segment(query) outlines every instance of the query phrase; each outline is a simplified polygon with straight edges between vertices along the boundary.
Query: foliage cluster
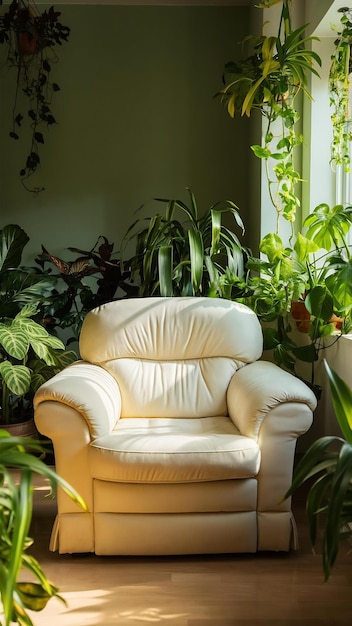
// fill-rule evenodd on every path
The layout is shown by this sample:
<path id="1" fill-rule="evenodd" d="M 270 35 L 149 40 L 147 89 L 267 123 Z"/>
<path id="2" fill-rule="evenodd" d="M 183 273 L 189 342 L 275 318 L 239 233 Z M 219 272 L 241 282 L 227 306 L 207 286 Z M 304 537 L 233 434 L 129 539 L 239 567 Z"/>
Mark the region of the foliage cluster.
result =
<path id="1" fill-rule="evenodd" d="M 28 611 L 41 611 L 51 598 L 55 597 L 63 601 L 56 586 L 49 581 L 38 561 L 28 551 L 33 542 L 29 535 L 33 503 L 33 475 L 38 474 L 47 478 L 53 490 L 59 485 L 83 510 L 87 510 L 86 504 L 75 490 L 54 471 L 36 456 L 43 452 L 43 447 L 38 441 L 12 437 L 4 430 L 0 430 L 0 597 L 5 621 L 0 621 L 5 626 L 15 622 L 21 626 L 34 626 Z M 23 582 L 18 580 L 21 570 L 30 572 L 30 582 Z M 18 476 L 14 475 L 14 470 L 18 470 Z"/>
<path id="2" fill-rule="evenodd" d="M 312 444 L 299 463 L 295 471 L 292 484 L 285 497 L 290 497 L 306 480 L 311 482 L 306 503 L 306 508 L 309 526 L 311 543 L 313 547 L 318 546 L 320 535 L 320 522 L 322 525 L 322 559 L 325 581 L 330 577 L 331 571 L 339 552 L 341 542 L 351 538 L 352 534 L 352 391 L 345 382 L 325 361 L 325 365 L 332 395 L 332 401 L 338 424 L 341 431 L 341 436 L 327 436 L 320 438 Z"/>

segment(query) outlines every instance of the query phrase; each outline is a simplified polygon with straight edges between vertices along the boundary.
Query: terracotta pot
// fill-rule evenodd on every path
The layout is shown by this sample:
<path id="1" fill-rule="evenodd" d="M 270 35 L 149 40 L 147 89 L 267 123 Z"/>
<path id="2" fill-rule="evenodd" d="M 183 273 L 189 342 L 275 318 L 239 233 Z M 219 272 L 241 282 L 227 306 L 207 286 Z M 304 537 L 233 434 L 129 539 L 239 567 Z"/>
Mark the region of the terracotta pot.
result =
<path id="1" fill-rule="evenodd" d="M 28 55 L 32 55 L 35 53 L 37 46 L 38 38 L 39 36 L 37 32 L 34 36 L 25 31 L 19 33 L 18 38 L 18 43 L 19 49 L 22 54 Z"/>
<path id="2" fill-rule="evenodd" d="M 305 307 L 304 301 L 292 301 L 291 306 L 291 314 L 296 323 L 296 327 L 300 332 L 307 333 L 311 324 L 310 318 L 310 314 Z M 343 322 L 342 318 L 339 317 L 333 314 L 329 321 L 329 322 L 334 324 L 336 330 L 341 332 Z"/>
<path id="3" fill-rule="evenodd" d="M 300 300 L 298 301 L 292 301 L 291 306 L 291 314 L 296 323 L 296 326 L 299 331 L 303 333 L 307 333 L 311 324 L 310 318 L 310 314 L 307 310 L 305 306 L 304 301 Z"/>
<path id="4" fill-rule="evenodd" d="M 24 437 L 29 438 L 38 439 L 38 433 L 33 417 L 23 422 L 11 424 L 0 424 L 0 428 L 2 428 L 8 432 L 12 436 Z"/>
<path id="5" fill-rule="evenodd" d="M 334 325 L 336 330 L 341 331 L 342 329 L 343 319 L 333 314 L 331 318 L 330 317 L 330 322 L 335 324 Z"/>

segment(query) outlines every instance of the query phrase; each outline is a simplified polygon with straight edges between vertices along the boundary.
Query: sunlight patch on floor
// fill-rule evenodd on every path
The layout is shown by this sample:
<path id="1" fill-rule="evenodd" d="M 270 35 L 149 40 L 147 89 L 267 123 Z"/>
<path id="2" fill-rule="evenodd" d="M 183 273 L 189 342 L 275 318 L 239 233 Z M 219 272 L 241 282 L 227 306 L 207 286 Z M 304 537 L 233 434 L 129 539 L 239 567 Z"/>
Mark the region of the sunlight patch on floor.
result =
<path id="1" fill-rule="evenodd" d="M 154 607 L 150 607 L 139 611 L 132 610 L 120 612 L 118 616 L 124 619 L 134 620 L 144 622 L 160 622 L 172 619 L 182 618 L 187 616 L 187 613 L 172 613 L 168 614 L 164 613 L 159 609 Z"/>

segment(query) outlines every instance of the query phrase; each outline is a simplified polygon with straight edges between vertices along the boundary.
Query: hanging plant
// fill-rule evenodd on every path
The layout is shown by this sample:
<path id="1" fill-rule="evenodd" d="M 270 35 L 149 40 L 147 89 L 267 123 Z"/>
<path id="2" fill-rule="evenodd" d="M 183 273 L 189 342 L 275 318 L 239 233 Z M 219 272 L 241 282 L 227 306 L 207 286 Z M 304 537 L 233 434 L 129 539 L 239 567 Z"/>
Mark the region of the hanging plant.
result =
<path id="1" fill-rule="evenodd" d="M 350 172 L 350 152 L 349 145 L 352 140 L 352 111 L 350 111 L 351 104 L 349 101 L 349 94 L 351 86 L 352 61 L 351 56 L 352 34 L 352 10 L 348 8 L 344 7 L 338 10 L 343 14 L 340 21 L 342 27 L 334 43 L 335 47 L 333 55 L 331 57 L 331 63 L 329 77 L 329 83 L 330 105 L 332 109 L 331 117 L 333 130 L 333 135 L 331 151 L 331 164 L 334 169 L 337 166 L 342 166 L 345 172 Z"/>
<path id="2" fill-rule="evenodd" d="M 59 22 L 60 12 L 55 11 L 53 5 L 47 10 L 40 12 L 32 0 L 13 0 L 8 9 L 0 18 L 0 43 L 6 47 L 6 56 L 3 64 L 16 70 L 16 80 L 10 137 L 18 141 L 27 121 L 30 127 L 29 147 L 25 163 L 19 172 L 26 190 L 37 193 L 43 189 L 37 187 L 29 188 L 25 181 L 37 170 L 41 163 L 39 153 L 40 147 L 44 142 L 44 129 L 55 124 L 56 120 L 51 108 L 54 93 L 60 90 L 59 85 L 53 81 L 51 76 L 52 66 L 58 59 L 54 47 L 68 41 L 70 29 Z"/>
<path id="3" fill-rule="evenodd" d="M 301 177 L 294 164 L 294 155 L 296 147 L 302 143 L 303 137 L 297 130 L 297 123 L 300 117 L 296 105 L 297 94 L 301 93 L 310 98 L 307 87 L 310 74 L 318 75 L 316 67 L 321 65 L 321 58 L 309 46 L 316 37 L 305 37 L 306 24 L 293 31 L 291 25 L 290 0 L 265 0 L 256 6 L 263 9 L 281 2 L 282 7 L 277 36 L 247 36 L 243 42 L 246 53 L 241 59 L 226 63 L 223 75 L 223 87 L 217 94 L 225 105 L 230 116 L 234 117 L 238 114 L 249 117 L 253 111 L 259 111 L 266 122 L 263 144 L 251 146 L 254 154 L 265 162 L 269 196 L 276 213 L 276 231 L 278 235 L 281 218 L 291 223 L 295 221 L 296 211 L 300 204 L 295 188 Z"/>

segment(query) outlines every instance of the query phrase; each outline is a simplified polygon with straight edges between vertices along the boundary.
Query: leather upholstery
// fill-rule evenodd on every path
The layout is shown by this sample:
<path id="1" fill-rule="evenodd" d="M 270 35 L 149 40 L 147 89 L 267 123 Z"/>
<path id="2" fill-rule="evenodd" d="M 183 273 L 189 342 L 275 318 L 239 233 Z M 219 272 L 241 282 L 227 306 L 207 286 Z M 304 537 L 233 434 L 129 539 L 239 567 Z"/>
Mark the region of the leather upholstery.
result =
<path id="1" fill-rule="evenodd" d="M 225 300 L 189 297 L 130 299 L 109 303 L 90 312 L 84 321 L 80 339 L 81 360 L 70 366 L 48 381 L 36 392 L 34 403 L 38 430 L 53 440 L 57 471 L 80 492 L 87 502 L 89 513 L 82 512 L 61 490 L 58 495 L 58 513 L 52 534 L 51 549 L 67 552 L 94 552 L 98 554 L 164 554 L 238 552 L 262 550 L 286 550 L 295 545 L 295 529 L 290 500 L 281 500 L 291 481 L 296 439 L 310 427 L 316 402 L 313 394 L 304 383 L 271 363 L 262 361 L 262 331 L 255 314 L 243 305 Z"/>

